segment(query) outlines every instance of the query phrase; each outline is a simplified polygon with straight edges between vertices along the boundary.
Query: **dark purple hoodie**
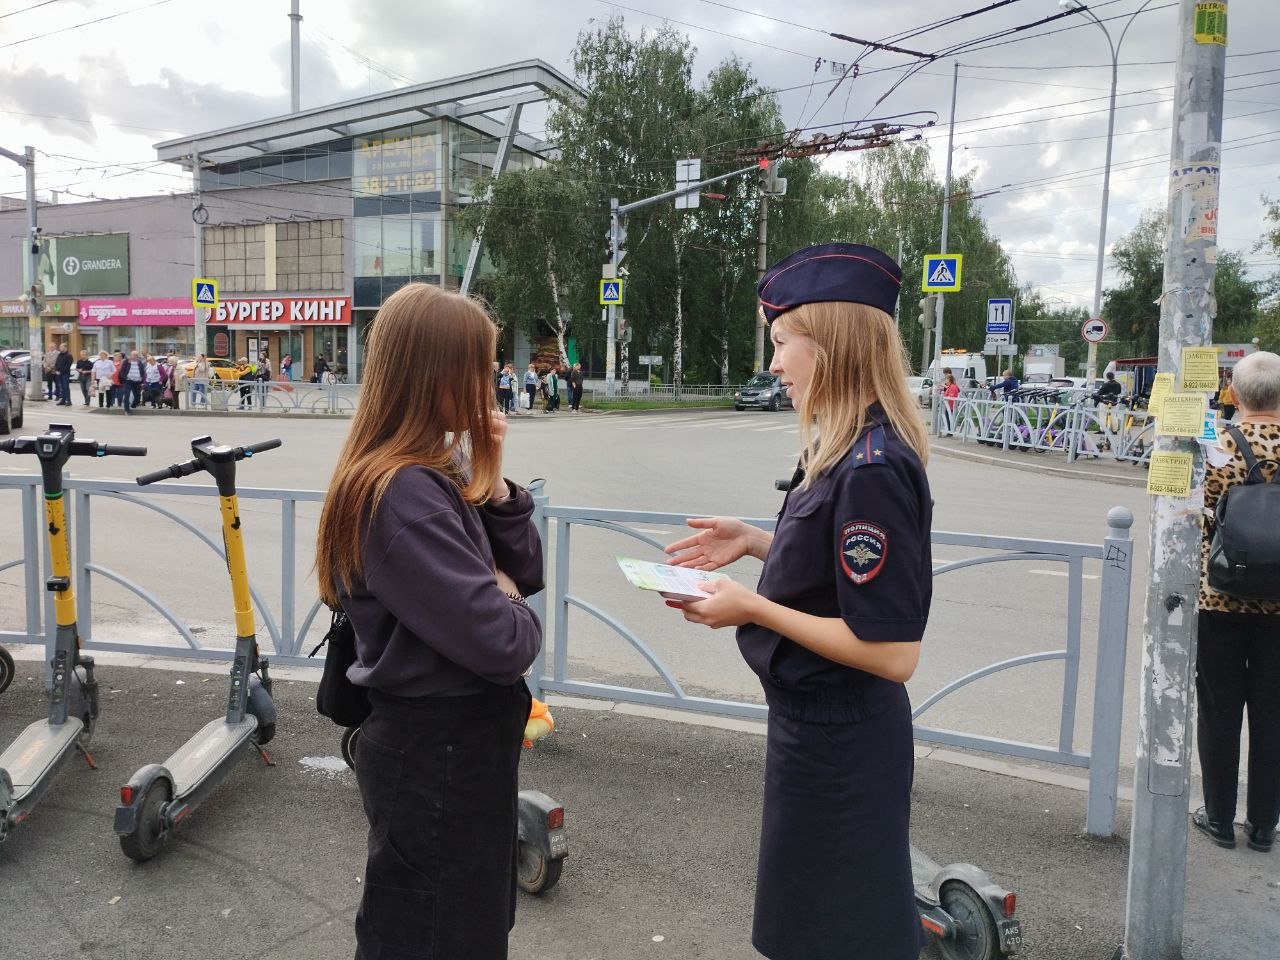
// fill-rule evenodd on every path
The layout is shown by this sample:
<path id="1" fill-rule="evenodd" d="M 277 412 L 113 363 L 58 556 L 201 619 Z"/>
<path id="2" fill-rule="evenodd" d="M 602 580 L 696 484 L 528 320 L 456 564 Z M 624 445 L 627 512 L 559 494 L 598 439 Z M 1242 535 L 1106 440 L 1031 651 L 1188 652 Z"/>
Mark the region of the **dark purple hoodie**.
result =
<path id="1" fill-rule="evenodd" d="M 530 608 L 507 597 L 494 578 L 495 566 L 511 577 L 526 596 L 544 588 L 541 540 L 532 522 L 533 500 L 527 491 L 509 482 L 510 499 L 478 508 L 467 503 L 448 476 L 427 467 L 402 469 L 391 482 L 361 542 L 364 577 L 355 581 L 351 594 L 339 596 L 356 632 L 357 661 L 347 672 L 352 682 L 398 696 L 456 696 L 479 692 L 490 684 L 510 685 L 519 681 L 541 647 L 541 626 Z"/>

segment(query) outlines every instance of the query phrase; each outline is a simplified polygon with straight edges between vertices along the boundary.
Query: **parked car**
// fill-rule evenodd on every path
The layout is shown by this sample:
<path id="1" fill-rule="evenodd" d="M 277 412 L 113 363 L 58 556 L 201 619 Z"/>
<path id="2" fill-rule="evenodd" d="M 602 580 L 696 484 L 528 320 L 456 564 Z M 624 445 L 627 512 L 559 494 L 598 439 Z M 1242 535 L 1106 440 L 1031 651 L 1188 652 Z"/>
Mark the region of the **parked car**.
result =
<path id="1" fill-rule="evenodd" d="M 210 372 L 210 379 L 234 381 L 240 379 L 241 375 L 247 371 L 248 367 L 227 359 L 211 357 L 207 359 Z M 182 367 L 187 378 L 192 378 L 196 360 L 192 359 L 183 363 Z"/>
<path id="2" fill-rule="evenodd" d="M 0 434 L 9 434 L 13 429 L 22 427 L 24 416 L 24 390 L 26 382 L 25 372 L 16 364 L 6 359 L 0 359 Z"/>
<path id="3" fill-rule="evenodd" d="M 776 411 L 784 407 L 792 408 L 792 402 L 781 385 L 780 377 L 766 372 L 758 372 L 741 388 L 734 395 L 734 409 L 740 411 L 749 408 Z"/>
<path id="4" fill-rule="evenodd" d="M 933 391 L 933 381 L 931 377 L 909 376 L 907 380 L 910 391 L 917 399 L 919 406 L 927 408 L 931 406 Z"/>

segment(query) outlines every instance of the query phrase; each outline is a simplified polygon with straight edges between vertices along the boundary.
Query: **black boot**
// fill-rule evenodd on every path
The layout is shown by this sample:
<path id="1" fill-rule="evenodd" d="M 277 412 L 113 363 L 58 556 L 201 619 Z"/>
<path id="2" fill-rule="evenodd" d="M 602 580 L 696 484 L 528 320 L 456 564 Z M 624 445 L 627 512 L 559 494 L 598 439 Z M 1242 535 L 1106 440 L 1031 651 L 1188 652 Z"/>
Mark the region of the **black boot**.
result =
<path id="1" fill-rule="evenodd" d="M 1246 822 L 1245 827 L 1248 834 L 1247 842 L 1248 848 L 1261 852 L 1270 852 L 1273 846 L 1275 835 L 1275 828 L 1256 827 Z"/>
<path id="2" fill-rule="evenodd" d="M 1236 838 L 1234 824 L 1229 823 L 1225 825 L 1209 819 L 1205 807 L 1200 807 L 1192 816 L 1192 822 L 1195 827 L 1210 838 L 1217 846 L 1228 849 L 1233 849 L 1236 845 Z"/>

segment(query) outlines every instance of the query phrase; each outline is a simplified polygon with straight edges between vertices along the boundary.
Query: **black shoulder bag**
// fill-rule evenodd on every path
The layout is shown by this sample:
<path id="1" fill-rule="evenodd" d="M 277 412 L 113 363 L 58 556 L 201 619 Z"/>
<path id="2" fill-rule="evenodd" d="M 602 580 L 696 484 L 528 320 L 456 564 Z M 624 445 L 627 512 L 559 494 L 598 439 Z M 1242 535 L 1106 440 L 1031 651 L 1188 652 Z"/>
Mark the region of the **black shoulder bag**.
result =
<path id="1" fill-rule="evenodd" d="M 318 712 L 343 728 L 359 726 L 371 711 L 368 688 L 356 685 L 347 677 L 347 670 L 356 661 L 355 633 L 349 618 L 340 607 L 332 610 L 331 626 L 325 636 L 308 656 L 313 657 L 327 644 L 322 675 L 316 694 L 316 705 Z"/>
<path id="2" fill-rule="evenodd" d="M 1246 476 L 1243 484 L 1232 485 L 1223 492 L 1216 506 L 1214 529 L 1210 544 L 1207 574 L 1208 583 L 1214 590 L 1237 598 L 1271 600 L 1280 599 L 1280 461 L 1257 458 L 1241 431 L 1229 425 L 1228 430 L 1245 462 Z M 1258 468 L 1269 463 L 1277 466 L 1276 474 L 1269 483 Z"/>

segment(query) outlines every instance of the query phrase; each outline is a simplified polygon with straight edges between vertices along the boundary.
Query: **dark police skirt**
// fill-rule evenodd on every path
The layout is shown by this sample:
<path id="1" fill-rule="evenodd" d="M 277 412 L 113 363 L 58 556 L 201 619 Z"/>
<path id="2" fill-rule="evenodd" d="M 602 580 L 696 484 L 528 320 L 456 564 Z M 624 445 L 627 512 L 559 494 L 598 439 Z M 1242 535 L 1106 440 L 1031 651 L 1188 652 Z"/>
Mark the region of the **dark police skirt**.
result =
<path id="1" fill-rule="evenodd" d="M 517 772 L 522 735 L 530 707 L 530 694 L 523 681 L 511 687 L 497 687 L 468 696 L 407 699 L 371 691 L 372 713 L 362 725 L 356 748 L 356 774 L 370 829 L 362 901 L 356 918 L 357 960 L 495 960 L 508 957 L 508 935 L 515 919 L 515 862 L 517 846 Z"/>
<path id="2" fill-rule="evenodd" d="M 913 894 L 909 848 L 909 809 L 914 760 L 910 707 L 904 688 L 899 702 L 859 722 L 815 723 L 792 719 L 770 702 L 762 832 L 752 942 L 769 960 L 916 960 L 924 943 Z"/>

